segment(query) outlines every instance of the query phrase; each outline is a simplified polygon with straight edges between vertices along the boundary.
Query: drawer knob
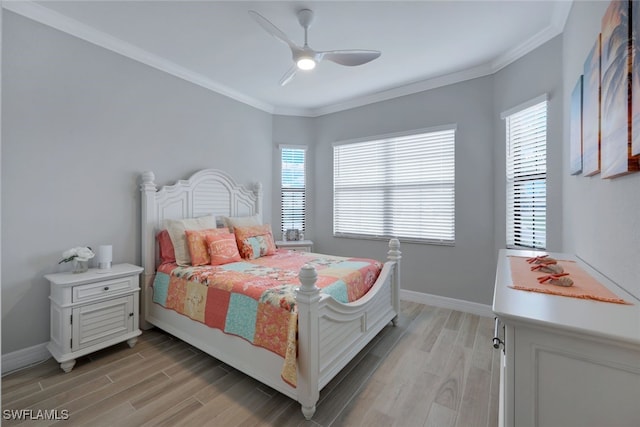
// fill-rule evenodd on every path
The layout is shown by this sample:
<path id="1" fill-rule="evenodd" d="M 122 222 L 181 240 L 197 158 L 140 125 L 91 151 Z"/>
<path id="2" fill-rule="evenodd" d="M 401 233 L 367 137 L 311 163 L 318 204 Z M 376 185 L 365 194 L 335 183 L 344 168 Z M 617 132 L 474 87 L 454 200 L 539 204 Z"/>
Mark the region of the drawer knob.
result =
<path id="1" fill-rule="evenodd" d="M 105 286 L 104 289 L 104 291 L 108 291 L 110 288 L 107 286 Z"/>

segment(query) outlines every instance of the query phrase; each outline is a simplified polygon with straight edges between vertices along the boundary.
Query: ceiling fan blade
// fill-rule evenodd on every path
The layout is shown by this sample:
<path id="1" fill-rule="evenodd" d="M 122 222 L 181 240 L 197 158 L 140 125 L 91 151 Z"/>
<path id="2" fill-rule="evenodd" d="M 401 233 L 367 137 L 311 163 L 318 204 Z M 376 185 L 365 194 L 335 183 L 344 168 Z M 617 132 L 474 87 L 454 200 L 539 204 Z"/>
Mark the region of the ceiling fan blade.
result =
<path id="1" fill-rule="evenodd" d="M 365 50 L 337 50 L 335 51 L 331 51 L 321 52 L 322 58 L 336 63 L 341 65 L 350 66 L 356 66 L 365 64 L 377 58 L 381 55 L 381 51 Z"/>
<path id="2" fill-rule="evenodd" d="M 297 66 L 294 64 L 283 76 L 280 80 L 279 82 L 280 86 L 284 86 L 292 80 L 295 75 L 297 70 Z"/>
<path id="3" fill-rule="evenodd" d="M 263 16 L 252 10 L 247 11 L 251 17 L 264 29 L 275 38 L 280 41 L 286 44 L 293 50 L 299 50 L 300 48 L 294 43 L 290 40 L 288 36 Z"/>

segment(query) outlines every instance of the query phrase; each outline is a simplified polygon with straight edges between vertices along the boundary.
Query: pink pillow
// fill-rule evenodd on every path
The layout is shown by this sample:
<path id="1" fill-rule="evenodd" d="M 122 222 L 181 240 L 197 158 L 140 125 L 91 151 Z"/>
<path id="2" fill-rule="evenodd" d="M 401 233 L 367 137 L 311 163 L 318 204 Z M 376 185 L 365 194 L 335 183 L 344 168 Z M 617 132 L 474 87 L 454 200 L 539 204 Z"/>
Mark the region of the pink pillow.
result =
<path id="1" fill-rule="evenodd" d="M 206 240 L 207 236 L 213 236 L 221 234 L 228 233 L 228 229 L 206 229 L 202 230 L 185 230 L 186 239 L 192 266 L 208 265 L 211 261 Z"/>
<path id="2" fill-rule="evenodd" d="M 211 235 L 206 235 L 206 241 L 209 252 L 211 265 L 221 265 L 233 262 L 237 262 L 242 260 L 239 253 L 234 234 L 228 232 L 223 234 Z"/>
<path id="3" fill-rule="evenodd" d="M 159 255 L 161 263 L 175 263 L 176 261 L 174 248 L 168 231 L 165 229 L 156 234 L 156 239 L 159 245 Z"/>
<path id="4" fill-rule="evenodd" d="M 271 228 L 269 224 L 264 225 L 243 227 L 233 227 L 238 248 L 241 256 L 246 259 L 255 259 L 263 256 L 275 254 L 276 250 Z"/>

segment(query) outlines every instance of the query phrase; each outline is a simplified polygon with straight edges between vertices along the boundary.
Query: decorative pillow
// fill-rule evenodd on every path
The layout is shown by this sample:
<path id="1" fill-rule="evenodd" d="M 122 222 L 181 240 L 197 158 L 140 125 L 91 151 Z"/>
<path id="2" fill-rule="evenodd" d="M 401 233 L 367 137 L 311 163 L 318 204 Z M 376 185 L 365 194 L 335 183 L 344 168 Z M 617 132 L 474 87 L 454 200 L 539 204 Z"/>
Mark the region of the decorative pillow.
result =
<path id="1" fill-rule="evenodd" d="M 168 231 L 165 229 L 156 234 L 156 239 L 159 245 L 159 255 L 161 263 L 172 263 L 176 262 L 174 248 Z"/>
<path id="2" fill-rule="evenodd" d="M 170 236 L 174 248 L 176 263 L 181 266 L 187 266 L 191 264 L 191 260 L 187 244 L 185 231 L 188 229 L 191 230 L 216 229 L 216 220 L 214 215 L 203 217 L 177 220 L 165 219 L 165 226 Z"/>
<path id="3" fill-rule="evenodd" d="M 238 248 L 241 256 L 246 259 L 255 259 L 263 256 L 275 254 L 276 249 L 270 224 L 256 226 L 242 227 L 238 226 L 234 228 L 235 236 Z"/>
<path id="4" fill-rule="evenodd" d="M 233 233 L 235 227 L 245 227 L 263 225 L 260 218 L 258 214 L 250 216 L 234 217 L 222 217 L 225 226 L 228 228 L 231 233 Z"/>
<path id="5" fill-rule="evenodd" d="M 225 232 L 220 234 L 206 235 L 206 241 L 210 257 L 210 265 L 221 265 L 233 262 L 237 262 L 243 260 L 240 256 L 234 234 L 228 232 L 224 228 Z"/>
<path id="6" fill-rule="evenodd" d="M 207 239 L 209 236 L 213 236 L 221 234 L 228 234 L 228 230 L 224 228 L 222 229 L 189 230 L 185 230 L 185 231 L 188 248 L 192 266 L 208 265 L 211 261 L 208 249 Z"/>

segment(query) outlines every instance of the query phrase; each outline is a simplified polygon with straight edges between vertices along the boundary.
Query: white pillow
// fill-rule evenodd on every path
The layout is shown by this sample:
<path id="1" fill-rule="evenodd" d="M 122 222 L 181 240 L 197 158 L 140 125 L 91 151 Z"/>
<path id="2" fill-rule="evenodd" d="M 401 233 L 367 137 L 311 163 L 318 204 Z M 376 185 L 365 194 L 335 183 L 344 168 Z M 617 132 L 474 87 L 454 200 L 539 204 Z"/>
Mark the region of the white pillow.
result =
<path id="1" fill-rule="evenodd" d="M 234 231 L 234 227 L 243 227 L 263 225 L 258 214 L 250 216 L 234 217 L 223 217 L 224 224 L 229 230 L 232 234 Z"/>
<path id="2" fill-rule="evenodd" d="M 181 266 L 187 266 L 191 264 L 191 260 L 186 239 L 185 230 L 192 230 L 213 229 L 217 228 L 216 220 L 215 216 L 205 216 L 203 217 L 177 220 L 167 219 L 164 221 L 164 225 L 168 232 L 174 248 L 176 263 Z"/>

